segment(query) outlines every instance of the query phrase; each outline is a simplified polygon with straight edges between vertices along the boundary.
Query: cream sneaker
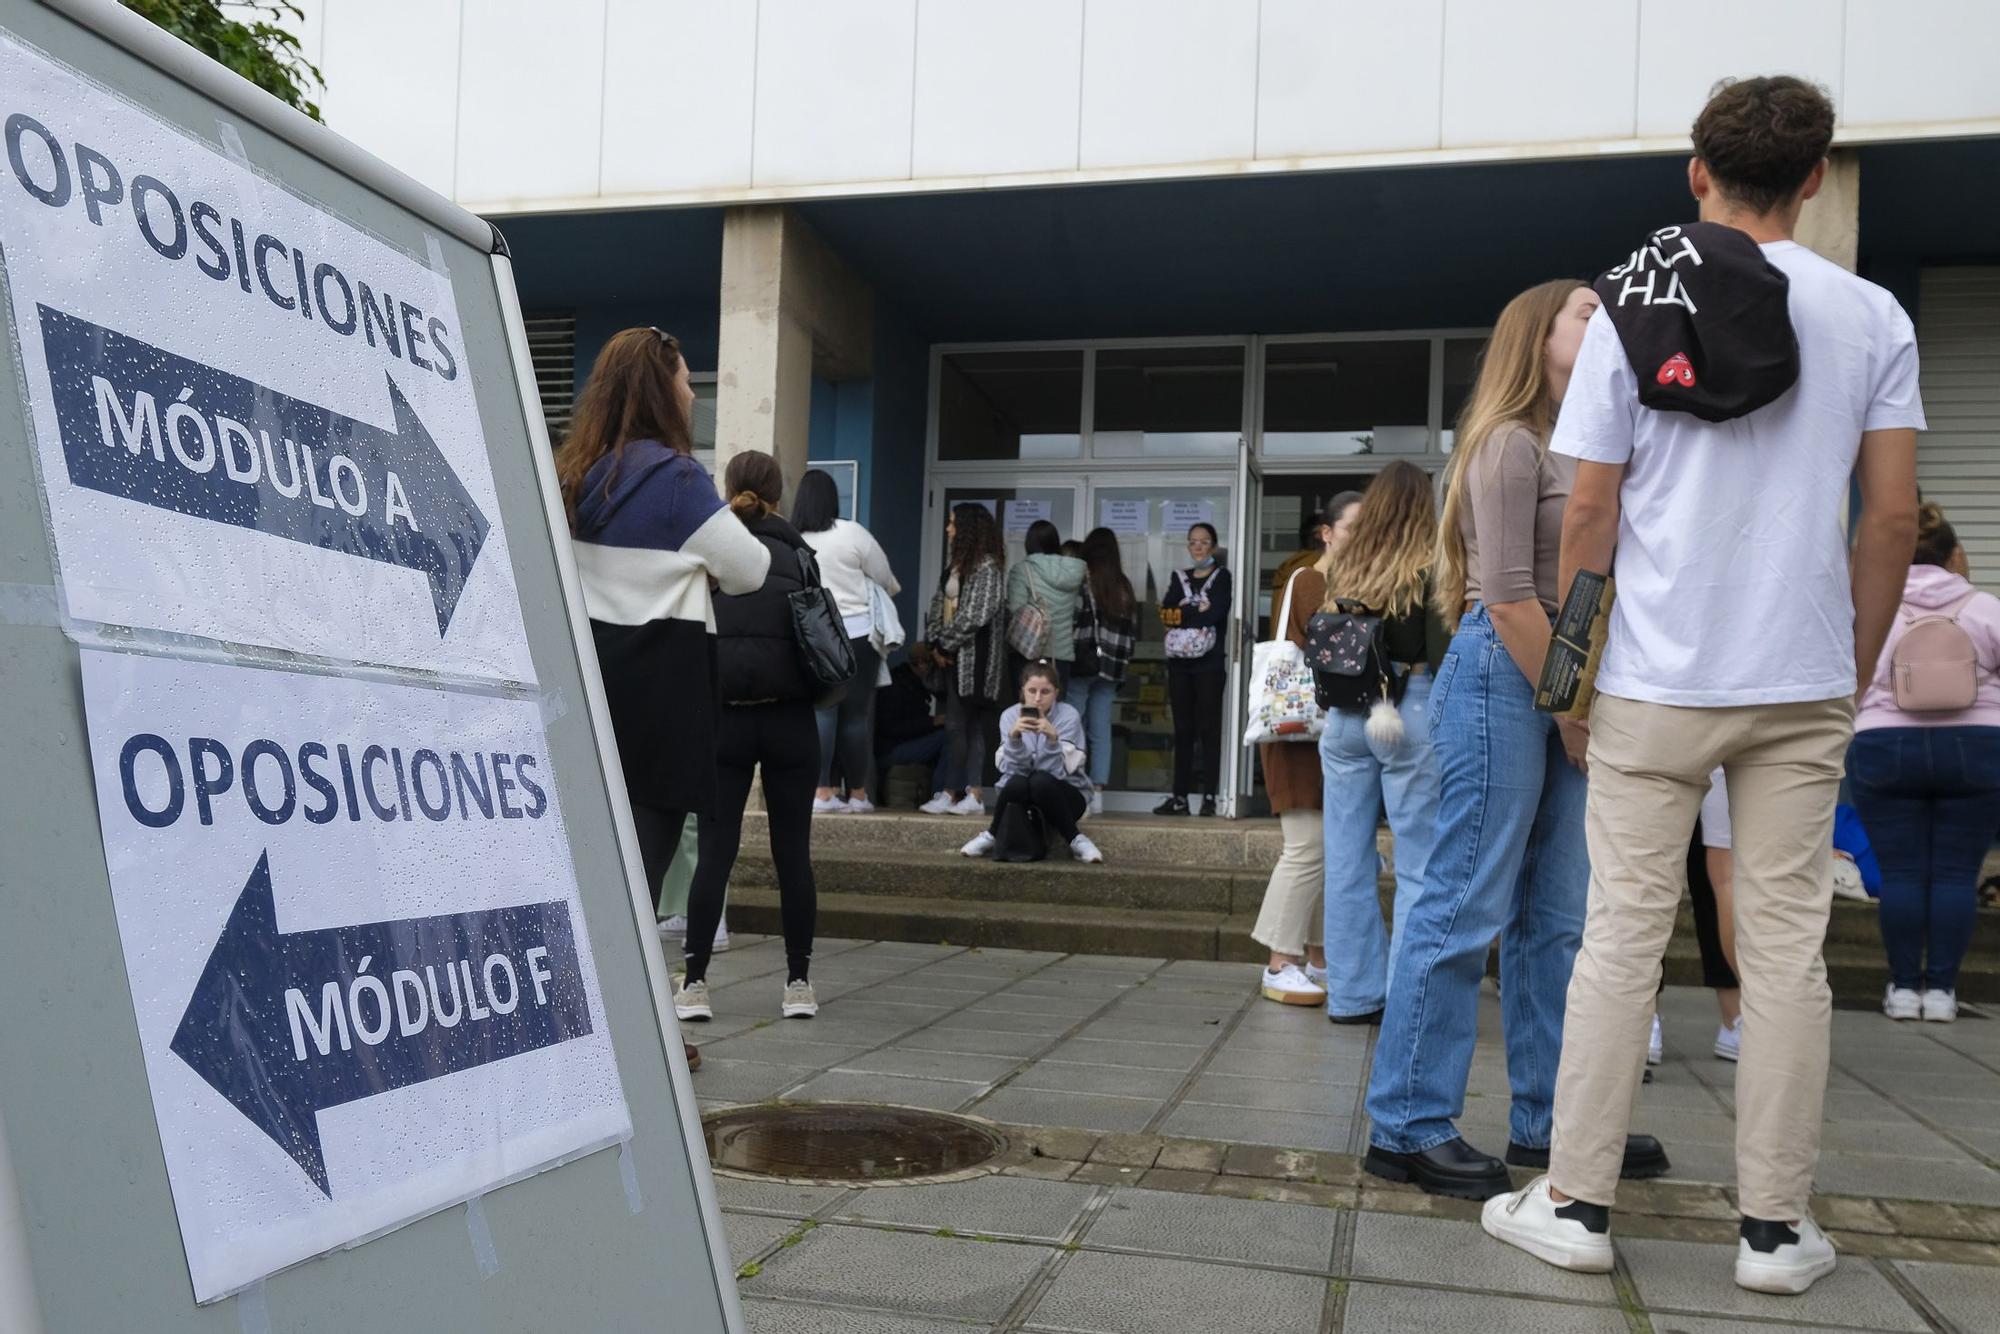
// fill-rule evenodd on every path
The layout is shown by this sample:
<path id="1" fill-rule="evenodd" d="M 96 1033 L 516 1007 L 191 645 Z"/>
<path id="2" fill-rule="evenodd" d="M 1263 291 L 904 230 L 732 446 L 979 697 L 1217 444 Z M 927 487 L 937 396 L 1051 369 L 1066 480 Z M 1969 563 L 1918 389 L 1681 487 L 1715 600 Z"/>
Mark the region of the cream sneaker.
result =
<path id="1" fill-rule="evenodd" d="M 1735 1283 L 1748 1290 L 1784 1295 L 1803 1294 L 1819 1279 L 1834 1272 L 1838 1260 L 1832 1243 L 1809 1217 L 1794 1225 L 1783 1222 L 1745 1218 L 1740 1223 L 1738 1254 L 1735 1269 Z"/>
<path id="2" fill-rule="evenodd" d="M 1608 1230 L 1609 1209 L 1577 1200 L 1558 1205 L 1549 1194 L 1549 1177 L 1541 1176 L 1524 1189 L 1489 1198 L 1482 1208 L 1482 1228 L 1491 1236 L 1558 1267 L 1579 1272 L 1600 1273 L 1613 1269 L 1613 1252 Z"/>
<path id="3" fill-rule="evenodd" d="M 783 1018 L 812 1018 L 819 1012 L 816 995 L 810 982 L 805 980 L 793 980 L 787 984 L 783 996 L 781 1011 Z"/>
<path id="4" fill-rule="evenodd" d="M 677 1016 L 682 1022 L 699 1022 L 712 1020 L 713 1014 L 708 985 L 705 980 L 691 983 L 685 983 L 674 992 L 674 1004 Z"/>

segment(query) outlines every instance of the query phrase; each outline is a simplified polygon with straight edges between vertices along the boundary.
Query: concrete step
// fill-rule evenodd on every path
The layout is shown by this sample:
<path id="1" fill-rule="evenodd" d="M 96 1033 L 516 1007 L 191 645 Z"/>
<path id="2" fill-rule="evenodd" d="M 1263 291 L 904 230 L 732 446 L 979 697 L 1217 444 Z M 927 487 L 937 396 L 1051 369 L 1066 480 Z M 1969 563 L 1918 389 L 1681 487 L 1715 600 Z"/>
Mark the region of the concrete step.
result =
<path id="1" fill-rule="evenodd" d="M 1088 818 L 1082 827 L 1104 851 L 1108 861 L 1135 865 L 1269 870 L 1276 862 L 1282 840 L 1276 819 L 1237 820 L 1107 815 Z M 814 860 L 850 854 L 953 853 L 985 825 L 984 819 L 897 812 L 860 816 L 820 816 L 813 821 Z M 750 811 L 745 818 L 744 847 L 764 846 L 767 842 L 766 817 L 761 811 Z"/>

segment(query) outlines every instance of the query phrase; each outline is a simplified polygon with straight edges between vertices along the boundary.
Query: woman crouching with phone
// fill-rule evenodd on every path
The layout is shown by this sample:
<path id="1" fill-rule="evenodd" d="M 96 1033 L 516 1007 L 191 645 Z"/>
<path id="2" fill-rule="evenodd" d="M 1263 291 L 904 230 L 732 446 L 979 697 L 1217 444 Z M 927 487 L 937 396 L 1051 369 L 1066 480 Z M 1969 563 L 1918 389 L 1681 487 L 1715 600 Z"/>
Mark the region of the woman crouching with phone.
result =
<path id="1" fill-rule="evenodd" d="M 1076 826 L 1088 807 L 1091 784 L 1086 768 L 1086 741 L 1079 712 L 1060 700 L 1058 669 L 1049 661 L 1029 663 L 1021 674 L 1021 702 L 1005 710 L 1000 719 L 1001 744 L 995 758 L 1000 777 L 993 823 L 961 848 L 962 855 L 1018 861 L 1041 860 L 1046 854 L 1045 842 L 1028 834 L 1038 828 L 1029 811 L 1062 836 L 1076 861 L 1102 863 L 1102 853 Z"/>

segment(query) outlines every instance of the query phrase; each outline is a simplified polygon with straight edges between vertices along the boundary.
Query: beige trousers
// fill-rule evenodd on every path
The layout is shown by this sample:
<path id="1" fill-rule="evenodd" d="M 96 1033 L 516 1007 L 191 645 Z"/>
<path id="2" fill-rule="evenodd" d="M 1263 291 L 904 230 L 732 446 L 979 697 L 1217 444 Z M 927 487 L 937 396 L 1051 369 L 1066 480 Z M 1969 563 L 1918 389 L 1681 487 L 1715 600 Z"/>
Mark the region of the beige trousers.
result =
<path id="1" fill-rule="evenodd" d="M 1614 1202 L 1624 1144 L 1642 1077 L 1662 960 L 1685 888 L 1685 864 L 1694 821 L 1714 768 L 1724 769 L 1734 832 L 1736 937 L 1742 992 L 1742 1051 L 1736 1074 L 1738 1188 L 1741 1211 L 1749 1217 L 1791 1221 L 1804 1216 L 1818 1154 L 1830 1035 L 1831 1000 L 1822 953 L 1830 908 L 1831 828 L 1854 712 L 1850 700 L 1715 709 L 1677 708 L 1600 695 L 1592 711 L 1586 831 L 1592 870 L 1585 932 L 1570 981 L 1556 1094 L 1551 1164 L 1552 1185 L 1567 1196 L 1608 1206 Z"/>
<path id="2" fill-rule="evenodd" d="M 1251 938 L 1276 953 L 1303 957 L 1307 948 L 1321 945 L 1323 932 L 1324 856 L 1323 813 L 1318 810 L 1294 810 L 1278 814 L 1284 843 L 1266 891 Z"/>

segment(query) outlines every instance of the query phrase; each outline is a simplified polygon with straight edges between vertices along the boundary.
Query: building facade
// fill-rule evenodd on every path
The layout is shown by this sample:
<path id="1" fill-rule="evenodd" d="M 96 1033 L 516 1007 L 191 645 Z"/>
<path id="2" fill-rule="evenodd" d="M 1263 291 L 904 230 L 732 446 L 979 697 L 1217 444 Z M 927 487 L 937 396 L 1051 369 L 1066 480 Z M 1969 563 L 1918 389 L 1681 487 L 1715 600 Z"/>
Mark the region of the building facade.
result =
<path id="1" fill-rule="evenodd" d="M 1162 591 L 1192 519 L 1214 522 L 1246 596 L 1230 656 L 1241 664 L 1268 608 L 1268 572 L 1297 546 L 1302 517 L 1395 457 L 1441 468 L 1486 328 L 1512 293 L 1549 277 L 1601 272 L 1655 227 L 1693 215 L 1684 173 L 1689 121 L 1720 77 L 1795 72 L 1827 87 L 1842 115 L 1829 187 L 1809 208 L 1802 240 L 1893 291 L 1918 323 L 1931 428 L 1920 445 L 1922 482 L 1964 532 L 1976 575 L 2000 588 L 2000 85 L 1990 77 L 2000 9 L 1984 0 L 1404 0 L 1022 0 L 994 6 L 945 0 L 308 0 L 301 40 L 325 74 L 331 127 L 500 225 L 511 242 L 555 425 L 607 335 L 635 323 L 673 329 L 700 375 L 702 436 L 717 455 L 768 448 L 795 478 L 808 462 L 831 463 L 903 576 L 905 620 L 916 624 L 939 571 L 945 509 L 963 499 L 990 503 L 1014 542 L 1032 518 L 1051 517 L 1068 537 L 1101 524 L 1117 531 L 1142 598 Z M 1156 625 L 1122 707 L 1113 776 L 1124 805 L 1144 806 L 1166 782 L 1167 722 Z M 1254 802 L 1255 768 L 1236 750 L 1230 793 Z"/>

